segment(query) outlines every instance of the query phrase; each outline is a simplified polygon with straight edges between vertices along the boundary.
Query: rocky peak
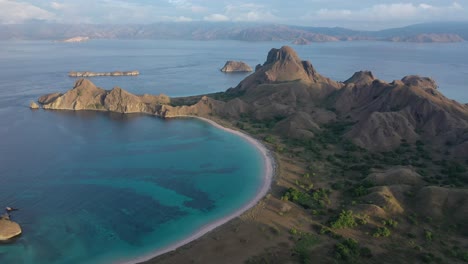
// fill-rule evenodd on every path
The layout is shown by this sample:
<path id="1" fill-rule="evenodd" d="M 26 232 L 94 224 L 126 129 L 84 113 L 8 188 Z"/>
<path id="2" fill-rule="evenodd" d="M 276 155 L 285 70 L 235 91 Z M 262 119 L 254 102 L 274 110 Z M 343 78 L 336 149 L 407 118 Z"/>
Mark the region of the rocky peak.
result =
<path id="1" fill-rule="evenodd" d="M 375 79 L 376 81 L 376 79 L 371 71 L 361 71 L 354 73 L 353 76 L 344 82 L 345 84 L 349 84 L 353 83 L 357 86 L 359 87 L 360 86 L 368 85 L 372 84 Z"/>
<path id="2" fill-rule="evenodd" d="M 406 85 L 409 86 L 416 86 L 420 87 L 424 89 L 430 88 L 431 89 L 437 89 L 438 87 L 435 81 L 431 78 L 427 77 L 423 77 L 416 75 L 405 76 L 401 81 Z"/>
<path id="3" fill-rule="evenodd" d="M 270 84 L 275 85 L 288 82 L 299 82 L 306 85 L 318 84 L 317 89 L 318 93 L 323 95 L 342 87 L 343 85 L 322 76 L 318 73 L 309 61 L 302 61 L 294 50 L 294 49 L 288 46 L 284 46 L 279 49 L 272 48 L 269 52 L 266 60 L 263 65 L 257 65 L 255 72 L 242 81 L 236 88 L 230 89 L 229 88 L 228 93 L 241 93 L 247 90 L 255 89 L 257 87 L 261 85 Z"/>
<path id="4" fill-rule="evenodd" d="M 272 81 L 286 81 L 299 80 L 308 82 L 309 81 L 315 82 L 318 76 L 312 64 L 308 61 L 302 61 L 297 54 L 290 46 L 284 46 L 279 49 L 272 48 L 268 54 L 266 62 L 262 65 L 268 78 Z"/>
<path id="5" fill-rule="evenodd" d="M 97 88 L 90 80 L 86 79 L 83 78 L 76 81 L 74 86 L 73 89 L 81 88 L 82 89 L 93 89 Z"/>
<path id="6" fill-rule="evenodd" d="M 300 62 L 300 60 L 297 54 L 291 47 L 287 46 L 284 46 L 279 49 L 274 48 L 269 51 L 266 62 L 263 64 L 265 65 L 274 63 L 280 61 L 278 62 L 292 61 L 296 62 Z"/>

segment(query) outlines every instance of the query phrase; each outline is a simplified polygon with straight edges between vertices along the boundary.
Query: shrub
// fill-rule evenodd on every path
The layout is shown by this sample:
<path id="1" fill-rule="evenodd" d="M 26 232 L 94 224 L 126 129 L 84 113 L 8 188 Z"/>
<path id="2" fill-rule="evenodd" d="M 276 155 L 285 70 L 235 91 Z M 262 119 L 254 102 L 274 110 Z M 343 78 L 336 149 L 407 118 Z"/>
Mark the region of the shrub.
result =
<path id="1" fill-rule="evenodd" d="M 298 233 L 297 229 L 293 227 L 293 228 L 290 229 L 289 232 L 291 235 L 297 235 Z"/>
<path id="2" fill-rule="evenodd" d="M 391 233 L 389 229 L 385 227 L 379 227 L 379 229 L 378 227 L 374 233 L 373 232 L 373 237 L 379 238 L 380 237 L 386 237 L 390 236 Z"/>
<path id="3" fill-rule="evenodd" d="M 361 185 L 357 187 L 352 190 L 352 195 L 355 197 L 359 197 L 364 196 L 368 194 L 369 194 L 369 190 L 365 187 Z"/>
<path id="4" fill-rule="evenodd" d="M 288 200 L 298 204 L 307 209 L 311 208 L 314 204 L 314 201 L 312 197 L 308 193 L 302 192 L 293 188 L 289 188 L 285 194 L 284 194 L 282 199 L 284 200 Z"/>
<path id="5" fill-rule="evenodd" d="M 268 143 L 271 143 L 272 144 L 276 142 L 275 138 L 273 136 L 269 135 L 265 137 L 264 140 L 265 141 Z"/>
<path id="6" fill-rule="evenodd" d="M 433 233 L 431 231 L 427 230 L 425 230 L 425 237 L 426 241 L 432 241 L 433 239 Z"/>
<path id="7" fill-rule="evenodd" d="M 356 240 L 349 238 L 342 242 L 335 245 L 334 257 L 339 260 L 343 260 L 347 263 L 360 263 L 359 258 L 362 257 L 372 257 L 371 249 L 367 248 L 361 248 Z"/>
<path id="8" fill-rule="evenodd" d="M 367 224 L 369 220 L 369 216 L 367 215 L 363 215 L 357 218 L 357 222 L 359 225 L 363 225 Z"/>
<path id="9" fill-rule="evenodd" d="M 335 221 L 331 222 L 331 227 L 336 229 L 347 228 L 351 228 L 357 226 L 356 220 L 354 214 L 351 210 L 346 210 L 348 211 L 343 210 Z"/>
<path id="10" fill-rule="evenodd" d="M 318 244 L 319 240 L 319 239 L 311 234 L 306 233 L 302 234 L 301 235 L 294 248 L 294 252 L 298 255 L 301 261 L 301 263 L 309 263 L 312 261 L 311 260 L 309 252 L 311 248 L 317 244 Z"/>
<path id="11" fill-rule="evenodd" d="M 384 220 L 383 223 L 385 226 L 388 226 L 392 228 L 396 228 L 398 226 L 398 222 L 392 219 L 388 219 L 390 220 Z"/>

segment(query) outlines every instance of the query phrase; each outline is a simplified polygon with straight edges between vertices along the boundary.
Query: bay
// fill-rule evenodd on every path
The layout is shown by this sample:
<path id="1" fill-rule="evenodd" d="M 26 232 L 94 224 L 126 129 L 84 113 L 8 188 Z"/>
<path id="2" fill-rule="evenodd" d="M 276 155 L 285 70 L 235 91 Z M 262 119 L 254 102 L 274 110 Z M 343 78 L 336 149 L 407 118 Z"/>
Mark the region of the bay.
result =
<path id="1" fill-rule="evenodd" d="M 22 208 L 12 216 L 23 226 L 24 232 L 13 244 L 0 245 L 0 263 L 105 263 L 144 256 L 184 238 L 203 226 L 235 211 L 254 197 L 262 181 L 261 157 L 255 148 L 241 138 L 194 119 L 161 120 L 152 116 L 86 112 L 31 111 L 27 107 L 30 101 L 43 94 L 70 89 L 76 79 L 67 76 L 68 71 L 90 71 L 139 70 L 142 75 L 135 77 L 92 77 L 94 83 L 106 89 L 119 86 L 133 93 L 166 94 L 172 96 L 182 96 L 222 91 L 237 85 L 247 74 L 223 74 L 219 70 L 227 60 L 241 60 L 253 66 L 265 62 L 267 51 L 289 43 L 273 42 L 135 40 L 94 40 L 87 43 L 55 43 L 44 41 L 0 42 L 0 176 L 0 206 L 13 206 Z M 379 78 L 389 81 L 411 74 L 434 77 L 444 94 L 463 103 L 468 102 L 466 83 L 468 74 L 468 43 L 424 44 L 373 42 L 337 42 L 294 47 L 301 58 L 310 60 L 319 73 L 343 82 L 357 70 L 371 70 Z"/>

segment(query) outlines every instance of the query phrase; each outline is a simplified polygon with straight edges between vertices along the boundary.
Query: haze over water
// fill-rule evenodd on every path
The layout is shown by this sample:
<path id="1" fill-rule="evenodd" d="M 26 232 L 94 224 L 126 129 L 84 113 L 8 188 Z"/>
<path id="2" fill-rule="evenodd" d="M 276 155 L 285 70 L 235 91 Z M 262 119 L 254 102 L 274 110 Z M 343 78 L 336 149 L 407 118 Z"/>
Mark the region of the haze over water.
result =
<path id="1" fill-rule="evenodd" d="M 32 111 L 27 108 L 29 101 L 43 94 L 58 91 L 64 92 L 72 87 L 75 79 L 67 77 L 68 71 L 94 71 L 139 70 L 141 75 L 137 77 L 102 77 L 90 79 L 97 85 L 109 90 L 117 85 L 133 93 L 167 94 L 171 96 L 191 95 L 222 91 L 237 84 L 247 74 L 224 74 L 218 71 L 226 60 L 243 60 L 252 66 L 265 61 L 268 50 L 288 43 L 217 41 L 206 42 L 186 41 L 135 41 L 97 40 L 86 43 L 72 44 L 44 42 L 0 42 L 0 207 L 14 206 L 22 209 L 13 214 L 13 219 L 22 225 L 24 234 L 11 245 L 0 245 L 0 263 L 95 263 L 134 258 L 151 252 L 183 238 L 202 226 L 234 211 L 253 198 L 261 182 L 261 159 L 256 150 L 242 139 L 197 120 L 190 119 L 164 120 L 148 116 L 85 112 Z M 294 47 L 301 58 L 310 60 L 320 73 L 333 79 L 343 81 L 359 70 L 371 70 L 379 78 L 389 81 L 411 74 L 418 74 L 435 78 L 445 96 L 464 103 L 468 102 L 467 82 L 468 66 L 468 47 L 466 43 L 444 44 L 416 44 L 373 42 L 338 42 Z"/>

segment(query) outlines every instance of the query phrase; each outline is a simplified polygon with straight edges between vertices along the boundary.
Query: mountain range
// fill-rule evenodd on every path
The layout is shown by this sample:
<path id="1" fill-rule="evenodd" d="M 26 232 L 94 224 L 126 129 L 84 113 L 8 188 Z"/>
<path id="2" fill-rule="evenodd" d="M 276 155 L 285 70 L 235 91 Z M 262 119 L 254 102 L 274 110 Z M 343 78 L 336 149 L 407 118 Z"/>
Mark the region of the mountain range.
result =
<path id="1" fill-rule="evenodd" d="M 236 23 L 182 22 L 163 22 L 153 24 L 137 25 L 62 24 L 37 23 L 23 24 L 6 24 L 0 25 L 0 40 L 55 40 L 66 39 L 80 36 L 95 39 L 174 39 L 197 40 L 222 40 L 261 41 L 293 41 L 299 38 L 314 42 L 369 40 L 375 40 L 405 42 L 456 42 L 468 40 L 468 22 L 459 22 L 429 23 L 413 25 L 401 28 L 396 28 L 377 31 L 360 31 L 336 27 L 332 28 L 297 26 L 273 24 Z"/>

